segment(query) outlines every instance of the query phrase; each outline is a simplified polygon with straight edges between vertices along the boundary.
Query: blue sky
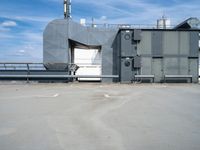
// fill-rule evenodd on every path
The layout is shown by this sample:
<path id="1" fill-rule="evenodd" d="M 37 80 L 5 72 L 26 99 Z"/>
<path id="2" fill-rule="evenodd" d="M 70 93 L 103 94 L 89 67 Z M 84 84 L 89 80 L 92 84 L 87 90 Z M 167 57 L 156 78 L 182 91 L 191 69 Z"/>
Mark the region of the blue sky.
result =
<path id="1" fill-rule="evenodd" d="M 63 18 L 63 0 L 0 0 L 0 62 L 42 62 L 42 37 L 43 31 L 48 22 L 54 19 L 59 18 Z M 171 19 L 172 24 L 176 24 L 182 21 L 187 18 L 192 17 L 196 17 L 200 18 L 200 10 L 199 8 L 200 4 L 200 0 L 130 0 L 72 0 L 72 14 L 73 20 L 79 22 L 80 18 L 86 18 L 88 23 L 90 23 L 92 17 L 95 18 L 95 22 L 100 23 L 123 24 L 155 24 L 157 19 L 161 17 L 164 13 L 167 17 Z"/>

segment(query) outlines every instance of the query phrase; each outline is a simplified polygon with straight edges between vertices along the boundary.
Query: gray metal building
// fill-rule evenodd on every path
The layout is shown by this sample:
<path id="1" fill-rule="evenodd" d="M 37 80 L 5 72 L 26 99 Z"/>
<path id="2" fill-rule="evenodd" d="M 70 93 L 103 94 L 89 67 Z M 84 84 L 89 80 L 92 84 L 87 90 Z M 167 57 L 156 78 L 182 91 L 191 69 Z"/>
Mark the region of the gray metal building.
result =
<path id="1" fill-rule="evenodd" d="M 69 18 L 65 19 L 55 20 L 49 23 L 44 32 L 44 64 L 47 70 L 66 70 L 68 75 L 72 74 L 68 66 L 74 63 L 74 50 L 76 47 L 83 48 L 95 48 L 101 50 L 102 60 L 102 76 L 107 76 L 111 78 L 102 78 L 102 82 L 113 82 L 130 83 L 136 81 L 167 82 L 181 82 L 183 81 L 197 83 L 199 75 L 198 69 L 199 55 L 199 30 L 192 27 L 191 22 L 194 18 L 189 19 L 172 29 L 137 29 L 125 27 L 117 28 L 98 28 L 83 26 L 73 21 Z"/>

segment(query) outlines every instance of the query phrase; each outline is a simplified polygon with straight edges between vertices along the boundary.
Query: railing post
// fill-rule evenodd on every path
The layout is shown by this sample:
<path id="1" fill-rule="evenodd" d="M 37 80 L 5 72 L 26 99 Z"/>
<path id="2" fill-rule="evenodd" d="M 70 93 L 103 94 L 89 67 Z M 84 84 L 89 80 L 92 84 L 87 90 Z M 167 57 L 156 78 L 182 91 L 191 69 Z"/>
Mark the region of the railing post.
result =
<path id="1" fill-rule="evenodd" d="M 27 62 L 27 83 L 29 83 L 29 79 L 30 71 L 29 64 Z"/>
<path id="2" fill-rule="evenodd" d="M 5 62 L 4 65 L 5 71 L 7 69 L 6 66 Z"/>

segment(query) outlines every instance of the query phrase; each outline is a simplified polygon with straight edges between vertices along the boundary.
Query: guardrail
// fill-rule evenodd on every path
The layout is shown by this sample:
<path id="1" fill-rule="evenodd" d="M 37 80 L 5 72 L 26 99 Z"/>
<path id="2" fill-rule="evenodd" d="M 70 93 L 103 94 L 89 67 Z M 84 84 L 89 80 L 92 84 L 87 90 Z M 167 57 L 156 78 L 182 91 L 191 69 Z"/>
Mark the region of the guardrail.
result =
<path id="1" fill-rule="evenodd" d="M 119 78 L 119 76 L 117 75 L 30 75 L 26 74 L 28 75 L 0 75 L 0 78 Z"/>
<path id="2" fill-rule="evenodd" d="M 0 63 L 0 79 L 4 79 L 13 80 L 18 79 L 27 80 L 27 82 L 30 80 L 34 79 L 35 80 L 41 80 L 45 79 L 46 80 L 51 80 L 49 81 L 56 79 L 67 81 L 69 80 L 67 79 L 84 78 L 119 78 L 119 76 L 117 75 L 69 75 L 69 72 L 65 70 L 56 70 L 50 71 L 52 70 L 46 70 L 42 63 Z M 72 65 L 76 65 L 74 64 L 69 64 L 69 66 Z"/>
<path id="3" fill-rule="evenodd" d="M 0 70 L 28 70 L 26 71 L 33 70 L 46 70 L 44 66 L 43 67 L 43 63 L 15 63 L 9 62 L 7 63 L 0 63 Z"/>
<path id="4" fill-rule="evenodd" d="M 104 23 L 106 24 L 101 24 L 95 23 L 97 24 L 93 23 L 95 24 L 90 23 L 86 23 L 88 24 L 82 25 L 87 27 L 102 28 L 110 28 L 108 29 L 113 28 L 113 29 L 118 28 L 134 28 L 143 29 L 141 28 L 148 29 L 162 29 L 163 26 L 159 26 L 159 28 L 157 25 L 153 24 L 110 24 Z M 171 25 L 166 27 L 168 28 L 166 29 L 171 29 L 175 27 L 175 25 Z"/>

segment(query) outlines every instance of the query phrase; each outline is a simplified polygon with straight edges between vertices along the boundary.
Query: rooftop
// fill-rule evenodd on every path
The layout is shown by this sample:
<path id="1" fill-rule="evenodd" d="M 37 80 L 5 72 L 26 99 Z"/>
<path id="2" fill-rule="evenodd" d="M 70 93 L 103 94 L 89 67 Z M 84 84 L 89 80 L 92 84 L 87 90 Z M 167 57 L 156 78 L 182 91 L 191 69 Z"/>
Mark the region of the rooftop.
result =
<path id="1" fill-rule="evenodd" d="M 162 150 L 167 149 L 196 150 L 200 150 L 200 134 L 199 130 L 200 122 L 199 112 L 200 108 L 200 84 L 147 84 L 132 85 L 109 84 L 28 84 L 11 82 L 0 84 L 0 144 L 1 150 L 9 150 L 13 149 L 18 150 L 61 150 L 65 149 L 74 150 L 131 150 L 135 149 L 144 150 Z"/>

